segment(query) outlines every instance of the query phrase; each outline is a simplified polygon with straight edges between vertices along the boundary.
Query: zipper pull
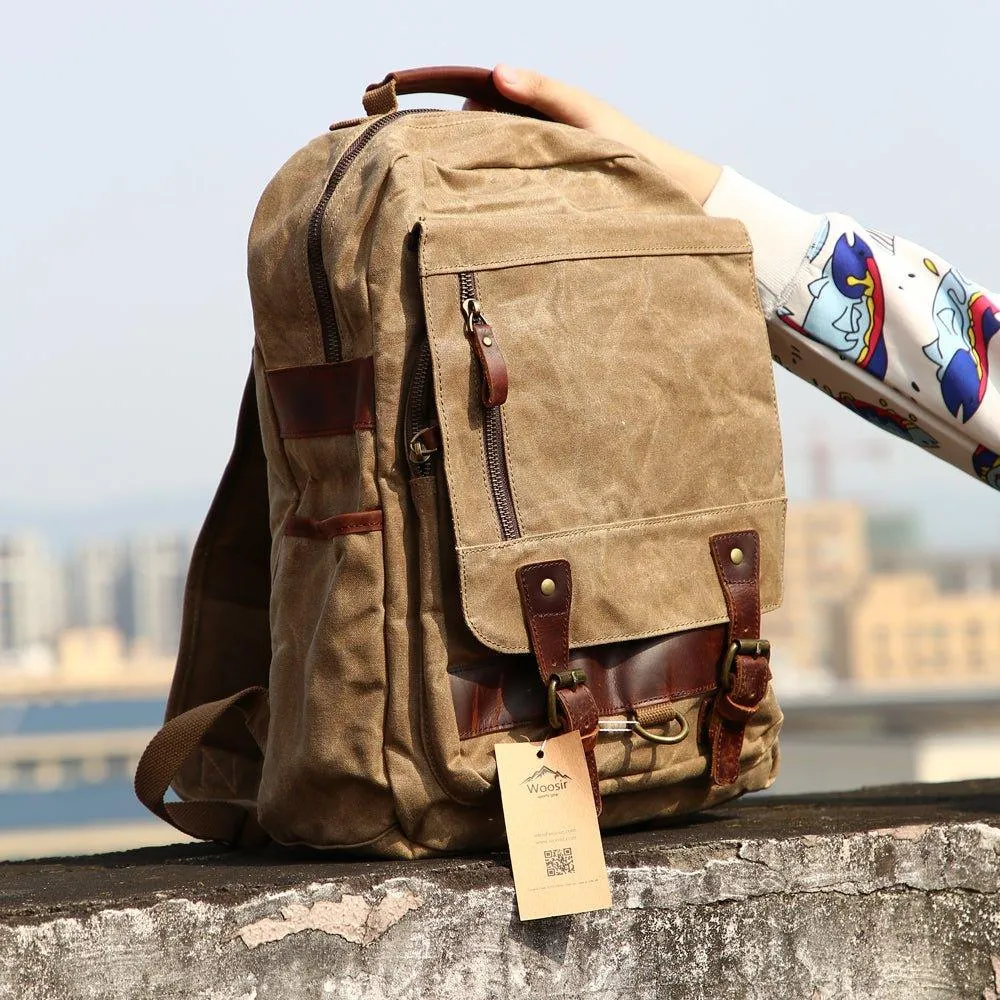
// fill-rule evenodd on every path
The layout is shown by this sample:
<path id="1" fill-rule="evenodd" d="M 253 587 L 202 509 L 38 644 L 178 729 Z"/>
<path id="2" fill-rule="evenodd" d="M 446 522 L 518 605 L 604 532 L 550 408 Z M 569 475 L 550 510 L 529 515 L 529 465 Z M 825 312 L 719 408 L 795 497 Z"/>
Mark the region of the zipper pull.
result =
<path id="1" fill-rule="evenodd" d="M 478 299 L 474 297 L 463 298 L 461 306 L 465 322 L 466 333 L 471 341 L 482 372 L 482 402 L 488 408 L 498 407 L 507 400 L 509 384 L 507 365 L 491 327 L 484 316 Z"/>
<path id="2" fill-rule="evenodd" d="M 407 450 L 409 459 L 412 465 L 419 467 L 428 462 L 432 455 L 440 450 L 440 430 L 436 423 L 418 430 L 409 440 Z"/>

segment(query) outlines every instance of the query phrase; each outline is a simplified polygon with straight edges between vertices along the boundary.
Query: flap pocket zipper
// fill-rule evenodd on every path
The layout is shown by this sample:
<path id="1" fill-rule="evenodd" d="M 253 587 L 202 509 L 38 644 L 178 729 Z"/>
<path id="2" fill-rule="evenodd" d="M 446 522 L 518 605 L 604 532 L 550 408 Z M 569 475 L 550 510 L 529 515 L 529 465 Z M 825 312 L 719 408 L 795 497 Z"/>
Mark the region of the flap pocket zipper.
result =
<path id="1" fill-rule="evenodd" d="M 458 275 L 460 300 L 467 336 L 470 340 L 481 370 L 483 411 L 483 444 L 488 482 L 502 538 L 506 540 L 522 537 L 517 516 L 506 453 L 501 406 L 507 399 L 509 384 L 507 365 L 492 328 L 485 318 L 478 296 L 476 277 L 473 272 L 463 272 Z"/>

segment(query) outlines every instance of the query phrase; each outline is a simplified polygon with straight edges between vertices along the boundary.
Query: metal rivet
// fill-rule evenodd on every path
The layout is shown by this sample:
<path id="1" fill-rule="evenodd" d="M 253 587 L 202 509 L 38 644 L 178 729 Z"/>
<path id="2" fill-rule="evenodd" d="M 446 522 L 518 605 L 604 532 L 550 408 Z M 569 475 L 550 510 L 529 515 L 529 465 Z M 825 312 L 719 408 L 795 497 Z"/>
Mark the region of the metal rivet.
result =
<path id="1" fill-rule="evenodd" d="M 544 578 L 540 585 L 541 593 L 546 596 L 550 596 L 556 591 L 556 583 L 550 578 Z"/>
<path id="2" fill-rule="evenodd" d="M 744 559 L 744 554 L 741 548 L 735 547 L 730 551 L 730 560 L 733 565 L 738 565 L 742 563 Z"/>
<path id="3" fill-rule="evenodd" d="M 483 345 L 488 347 L 492 346 L 493 342 L 492 338 L 488 336 L 484 336 L 482 340 Z"/>

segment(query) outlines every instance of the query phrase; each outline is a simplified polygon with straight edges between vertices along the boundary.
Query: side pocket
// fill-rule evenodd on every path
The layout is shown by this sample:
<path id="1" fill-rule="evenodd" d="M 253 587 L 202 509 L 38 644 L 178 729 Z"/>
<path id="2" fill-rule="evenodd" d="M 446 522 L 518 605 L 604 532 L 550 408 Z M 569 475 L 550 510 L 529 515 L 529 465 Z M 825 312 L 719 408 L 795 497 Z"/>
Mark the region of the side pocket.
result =
<path id="1" fill-rule="evenodd" d="M 260 792 L 261 825 L 280 843 L 322 847 L 350 846 L 372 840 L 394 824 L 395 810 L 384 767 L 382 744 L 386 692 L 383 601 L 384 583 L 381 532 L 347 534 L 324 541 L 284 536 L 271 607 L 273 646 L 270 691 L 271 727 Z"/>
<path id="2" fill-rule="evenodd" d="M 465 741 L 460 740 L 448 668 L 449 661 L 482 656 L 482 649 L 468 630 L 458 605 L 457 563 L 453 549 L 442 538 L 441 524 L 446 504 L 440 496 L 440 471 L 435 474 L 418 476 L 411 480 L 410 489 L 418 520 L 421 650 L 420 718 L 421 738 L 428 761 L 441 787 L 451 799 L 467 804 L 477 804 L 490 790 L 495 779 L 495 762 L 492 751 L 496 735 Z"/>
<path id="3" fill-rule="evenodd" d="M 262 826 L 281 844 L 347 848 L 372 841 L 394 825 L 396 816 L 382 752 L 386 691 L 384 624 L 385 579 L 381 513 L 375 481 L 371 357 L 340 363 L 267 371 L 267 385 L 273 405 L 274 443 L 290 481 L 279 508 L 272 507 L 271 527 L 276 543 L 270 612 L 272 643 L 270 682 L 271 727 L 260 791 L 259 809 Z"/>

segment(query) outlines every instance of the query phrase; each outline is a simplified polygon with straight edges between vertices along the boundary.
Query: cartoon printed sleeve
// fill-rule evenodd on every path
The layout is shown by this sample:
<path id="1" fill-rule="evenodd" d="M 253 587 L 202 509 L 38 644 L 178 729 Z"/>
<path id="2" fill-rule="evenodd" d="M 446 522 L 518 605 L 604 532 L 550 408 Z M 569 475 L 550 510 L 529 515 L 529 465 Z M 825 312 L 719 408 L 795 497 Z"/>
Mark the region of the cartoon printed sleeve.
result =
<path id="1" fill-rule="evenodd" d="M 994 302 L 1000 300 L 933 253 L 903 239 L 864 227 L 843 214 L 814 215 L 797 208 L 727 168 L 704 206 L 709 215 L 739 218 L 747 227 L 754 250 L 754 264 L 774 358 L 782 366 L 806 379 L 874 425 L 923 447 L 996 488 L 1000 488 L 1000 386 L 996 373 L 990 378 L 988 348 L 1000 325 Z"/>

